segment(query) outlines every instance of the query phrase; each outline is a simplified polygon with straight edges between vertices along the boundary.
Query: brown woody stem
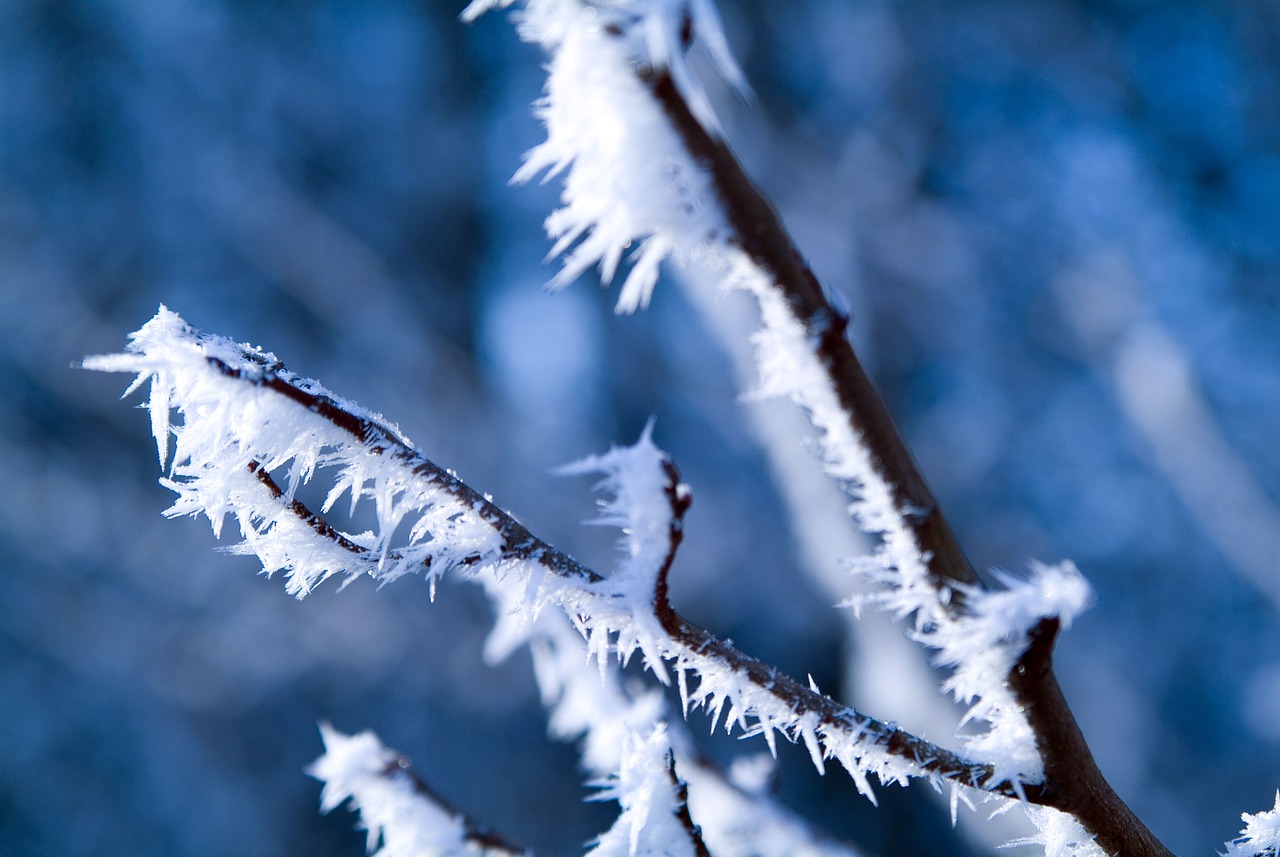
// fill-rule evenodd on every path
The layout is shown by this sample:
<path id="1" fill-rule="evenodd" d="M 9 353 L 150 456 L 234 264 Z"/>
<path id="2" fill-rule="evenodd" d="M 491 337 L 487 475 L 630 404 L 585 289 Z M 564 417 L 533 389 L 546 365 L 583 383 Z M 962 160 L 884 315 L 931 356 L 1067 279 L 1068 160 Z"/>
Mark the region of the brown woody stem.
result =
<path id="1" fill-rule="evenodd" d="M 668 750 L 668 763 L 667 768 L 668 776 L 676 792 L 678 803 L 676 816 L 687 832 L 695 853 L 696 857 L 711 857 L 703 839 L 701 829 L 694 821 L 688 806 L 688 786 L 677 774 L 674 756 Z"/>
<path id="2" fill-rule="evenodd" d="M 1073 815 L 1086 829 L 1095 834 L 1097 843 L 1110 854 L 1172 857 L 1172 853 L 1158 840 L 1114 791 L 1100 771 L 1058 684 L 1052 669 L 1053 645 L 1060 628 L 1059 619 L 1050 617 L 1042 620 L 1029 632 L 1028 647 L 1011 672 L 1009 682 L 1018 699 L 1023 702 L 1027 719 L 1037 737 L 1037 745 L 1044 764 L 1045 781 L 1034 798 L 1035 802 Z"/>
<path id="3" fill-rule="evenodd" d="M 399 754 L 382 773 L 387 779 L 402 779 L 411 785 L 415 793 L 461 822 L 466 840 L 477 848 L 480 854 L 486 855 L 514 857 L 533 857 L 533 852 L 529 849 L 514 843 L 503 835 L 480 823 L 457 807 L 433 789 L 411 765 L 410 759 Z"/>
<path id="4" fill-rule="evenodd" d="M 911 528 L 932 575 L 943 585 L 954 583 L 977 585 L 979 580 L 945 519 L 919 468 L 845 335 L 849 319 L 832 307 L 817 280 L 783 226 L 777 213 L 749 178 L 725 143 L 707 132 L 692 113 L 669 74 L 664 71 L 645 70 L 640 73 L 695 162 L 709 173 L 732 231 L 731 239 L 771 278 L 815 345 L 815 354 L 826 369 L 844 411 L 850 415 L 855 432 L 869 451 L 873 466 L 886 478 L 895 504 Z"/>
<path id="5" fill-rule="evenodd" d="M 664 454 L 661 460 L 661 465 L 668 480 L 664 489 L 671 511 L 668 539 L 668 550 L 656 578 L 654 605 L 657 612 L 670 611 L 668 577 L 679 547 L 683 539 L 683 519 L 693 500 L 687 487 L 681 483 L 679 471 L 672 460 Z"/>

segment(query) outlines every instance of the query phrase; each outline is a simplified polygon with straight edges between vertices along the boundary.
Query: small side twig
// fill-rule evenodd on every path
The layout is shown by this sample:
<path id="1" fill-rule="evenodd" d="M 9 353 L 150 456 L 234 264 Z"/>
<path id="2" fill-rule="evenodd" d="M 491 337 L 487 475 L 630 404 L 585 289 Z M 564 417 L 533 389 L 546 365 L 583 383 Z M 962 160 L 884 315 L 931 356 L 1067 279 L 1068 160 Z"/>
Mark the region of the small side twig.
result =
<path id="1" fill-rule="evenodd" d="M 405 755 L 397 755 L 384 770 L 383 775 L 393 779 L 400 778 L 409 783 L 416 794 L 436 805 L 442 810 L 456 819 L 463 825 L 465 839 L 478 848 L 486 855 L 510 855 L 514 857 L 537 857 L 532 850 L 517 844 L 504 835 L 481 823 L 466 813 L 431 787 L 413 767 L 411 761 Z"/>
<path id="2" fill-rule="evenodd" d="M 248 469 L 276 500 L 286 507 L 292 514 L 308 526 L 319 536 L 328 540 L 347 551 L 360 556 L 367 556 L 370 552 L 365 548 L 353 542 L 332 526 L 323 518 L 311 510 L 299 500 L 288 498 L 261 462 L 254 460 L 247 465 Z"/>
<path id="3" fill-rule="evenodd" d="M 432 486 L 474 510 L 500 534 L 505 559 L 531 560 L 538 562 L 556 574 L 597 582 L 602 579 L 600 575 L 563 553 L 552 550 L 517 521 L 448 470 L 440 467 L 417 451 L 396 430 L 366 414 L 353 413 L 327 394 L 309 389 L 311 383 L 277 363 L 259 370 L 249 371 L 230 365 L 218 357 L 206 357 L 209 365 L 223 376 L 273 391 L 325 420 L 353 437 L 374 453 L 390 455 Z M 314 529 L 320 516 L 308 510 L 301 515 Z M 259 355 L 246 349 L 241 349 L 241 356 L 251 360 Z M 283 498 L 283 492 L 276 486 L 277 498 Z"/>
<path id="4" fill-rule="evenodd" d="M 667 768 L 668 776 L 675 790 L 678 803 L 676 816 L 687 832 L 695 853 L 696 857 L 711 857 L 703 838 L 700 827 L 693 820 L 688 804 L 688 787 L 684 780 L 678 776 L 674 756 L 669 750 Z"/>

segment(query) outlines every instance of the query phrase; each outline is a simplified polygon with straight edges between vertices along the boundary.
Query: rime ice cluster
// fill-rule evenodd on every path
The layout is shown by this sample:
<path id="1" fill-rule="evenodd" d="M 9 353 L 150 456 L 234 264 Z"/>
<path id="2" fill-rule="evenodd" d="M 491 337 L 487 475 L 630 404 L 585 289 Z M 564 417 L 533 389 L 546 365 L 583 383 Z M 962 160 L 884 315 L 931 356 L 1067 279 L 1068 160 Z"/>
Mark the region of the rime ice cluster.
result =
<path id="1" fill-rule="evenodd" d="M 179 495 L 166 516 L 205 515 L 219 536 L 228 515 L 237 521 L 243 542 L 234 550 L 257 555 L 267 575 L 283 571 L 289 593 L 301 598 L 332 574 L 369 575 L 385 581 L 422 569 L 432 581 L 451 567 L 497 560 L 499 536 L 473 509 L 461 509 L 437 478 L 414 470 L 419 462 L 411 444 L 379 416 L 334 396 L 317 382 L 292 375 L 268 352 L 196 330 L 163 306 L 154 318 L 131 336 L 126 353 L 87 358 L 85 368 L 138 374 L 126 394 L 150 380 L 148 408 L 161 463 L 165 464 L 173 437 L 171 474 L 161 482 Z M 350 512 L 363 500 L 373 504 L 378 529 L 359 533 L 340 533 L 293 503 L 298 489 L 322 472 L 331 476 L 331 486 L 319 513 L 326 513 L 348 494 Z M 408 521 L 405 543 L 392 545 L 392 535 Z"/>
<path id="2" fill-rule="evenodd" d="M 1241 815 L 1246 825 L 1238 838 L 1226 844 L 1226 857 L 1276 857 L 1280 852 L 1280 791 L 1276 792 L 1275 806 L 1270 810 L 1255 814 L 1245 813 Z"/>
<path id="3" fill-rule="evenodd" d="M 1096 843 L 1092 837 L 1073 816 L 1048 808 L 1028 805 L 1023 808 L 1038 831 L 1033 835 L 1008 842 L 1006 847 L 1025 846 L 1038 846 L 1043 849 L 1045 857 L 1106 857 L 1106 853 Z"/>
<path id="4" fill-rule="evenodd" d="M 587 857 L 691 857 L 697 853 L 688 828 L 681 823 L 679 814 L 685 803 L 677 791 L 678 785 L 665 728 L 659 724 L 646 733 L 629 732 L 622 741 L 620 763 L 615 773 L 599 783 L 601 790 L 593 800 L 617 800 L 623 811 L 613 826 L 597 840 Z"/>
<path id="5" fill-rule="evenodd" d="M 309 768 L 309 773 L 324 783 L 321 798 L 321 811 L 328 812 L 349 801 L 352 809 L 360 813 L 362 826 L 368 831 L 368 850 L 373 857 L 421 857 L 426 854 L 441 857 L 473 857 L 481 851 L 468 840 L 466 820 L 450 809 L 432 800 L 417 790 L 407 774 L 399 770 L 399 755 L 385 747 L 372 732 L 345 735 L 323 724 L 321 730 L 326 752 Z"/>

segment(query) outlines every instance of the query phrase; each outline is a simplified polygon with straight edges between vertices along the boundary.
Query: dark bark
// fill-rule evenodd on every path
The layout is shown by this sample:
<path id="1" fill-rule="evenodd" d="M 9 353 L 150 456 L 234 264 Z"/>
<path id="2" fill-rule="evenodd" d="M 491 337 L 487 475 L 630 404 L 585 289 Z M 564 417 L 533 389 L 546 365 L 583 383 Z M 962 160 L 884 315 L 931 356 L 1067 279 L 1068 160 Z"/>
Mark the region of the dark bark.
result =
<path id="1" fill-rule="evenodd" d="M 695 824 L 688 806 L 688 790 L 687 785 L 677 774 L 674 757 L 668 751 L 668 776 L 676 792 L 678 803 L 676 816 L 687 832 L 696 857 L 711 857 L 704 840 L 699 826 Z"/>

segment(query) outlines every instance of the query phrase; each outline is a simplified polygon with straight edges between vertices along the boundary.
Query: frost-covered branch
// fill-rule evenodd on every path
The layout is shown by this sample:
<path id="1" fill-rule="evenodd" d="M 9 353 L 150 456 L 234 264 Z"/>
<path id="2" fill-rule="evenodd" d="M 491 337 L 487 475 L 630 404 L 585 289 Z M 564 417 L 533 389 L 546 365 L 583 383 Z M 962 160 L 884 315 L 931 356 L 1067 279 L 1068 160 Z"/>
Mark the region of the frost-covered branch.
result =
<path id="1" fill-rule="evenodd" d="M 372 731 L 349 736 L 324 725 L 320 726 L 326 752 L 309 768 L 309 773 L 324 783 L 320 809 L 326 813 L 349 801 L 351 809 L 359 813 L 361 826 L 368 831 L 368 851 L 375 857 L 478 857 L 515 857 L 533 854 L 475 821 L 432 790 L 401 755 L 386 748 Z M 616 768 L 596 784 L 601 787 L 594 800 L 617 800 L 623 809 L 618 819 L 596 842 L 587 857 L 711 857 L 689 811 L 686 786 L 678 776 L 663 725 L 649 726 L 645 733 L 626 731 L 620 743 Z"/>
<path id="2" fill-rule="evenodd" d="M 432 790 L 412 768 L 405 757 L 385 747 L 371 731 L 347 736 L 327 725 L 320 726 L 326 752 L 308 769 L 310 774 L 324 783 L 320 809 L 326 813 L 349 801 L 351 809 L 360 814 L 360 826 L 368 831 L 368 850 L 373 857 L 478 857 L 518 857 L 533 854 L 470 818 Z"/>
<path id="3" fill-rule="evenodd" d="M 869 776 L 898 784 L 918 776 L 1013 795 L 1014 786 L 996 779 L 991 765 L 974 761 L 842 705 L 741 652 L 670 610 L 656 610 L 656 585 L 660 568 L 637 562 L 634 571 L 605 579 L 537 538 L 497 506 L 418 452 L 394 427 L 356 405 L 342 401 L 315 382 L 290 374 L 271 354 L 193 329 L 163 307 L 155 318 L 132 336 L 127 353 L 87 359 L 86 368 L 139 373 L 130 390 L 150 379 L 152 422 L 162 460 L 166 460 L 170 435 L 175 438 L 170 477 L 163 482 L 180 496 L 167 514 L 203 514 L 218 532 L 228 514 L 236 519 L 244 540 L 239 550 L 259 555 L 266 573 L 285 572 L 288 591 L 302 598 L 321 580 L 338 573 L 388 580 L 419 568 L 433 581 L 450 568 L 474 573 L 486 567 L 521 582 L 529 615 L 556 603 L 579 622 L 593 656 L 626 659 L 638 650 L 660 680 L 674 675 L 686 710 L 700 705 L 730 726 L 762 735 L 772 747 L 777 734 L 805 744 L 820 769 L 829 757 L 841 761 L 864 793 L 871 795 Z M 353 507 L 365 498 L 374 502 L 378 531 L 344 534 L 321 518 L 347 492 Z M 322 471 L 334 477 L 321 514 L 306 508 L 294 494 Z M 642 451 L 657 471 L 666 474 L 660 451 L 650 445 Z M 667 485 L 652 506 L 670 513 Z M 657 517 L 657 532 L 673 532 L 669 518 Z M 398 529 L 408 532 L 404 544 L 390 544 Z M 665 562 L 670 544 L 651 555 Z M 274 488 L 259 477 L 271 473 Z M 646 535 L 636 533 L 638 552 Z M 171 423 L 171 407 L 181 419 Z"/>
<path id="4" fill-rule="evenodd" d="M 885 586 L 876 600 L 903 616 L 912 616 L 919 639 L 939 651 L 939 661 L 957 669 L 949 685 L 989 727 L 975 745 L 1000 753 L 994 779 L 1014 782 L 1016 791 L 1075 815 L 1112 853 L 1161 855 L 1168 853 L 1117 797 L 1096 767 L 1051 670 L 1052 642 L 1087 599 L 1087 588 L 1073 567 L 1039 568 L 1007 592 L 988 593 L 969 563 L 846 335 L 847 318 L 833 307 L 774 212 L 729 151 L 682 54 L 697 37 L 705 38 L 726 77 L 736 78 L 718 23 L 706 2 L 527 0 L 520 18 L 520 35 L 550 52 L 546 95 L 535 110 L 547 127 L 547 140 L 530 152 L 516 179 L 563 174 L 562 206 L 545 224 L 566 264 L 552 285 L 563 285 L 597 263 L 606 282 L 617 272 L 625 248 L 634 247 L 618 310 L 631 311 L 647 303 L 661 260 L 671 254 L 709 269 L 722 283 L 754 293 L 760 304 L 763 327 L 757 336 L 762 393 L 787 397 L 804 407 L 817 431 L 825 467 L 854 497 L 849 511 L 863 529 L 880 538 L 880 548 L 860 569 Z M 991 657 L 964 644 L 965 634 L 988 640 Z M 466 17 L 506 3 L 475 0 Z M 1014 617 L 1003 610 L 1015 600 L 1033 608 Z M 666 630 L 679 639 L 680 625 L 673 619 Z"/>

